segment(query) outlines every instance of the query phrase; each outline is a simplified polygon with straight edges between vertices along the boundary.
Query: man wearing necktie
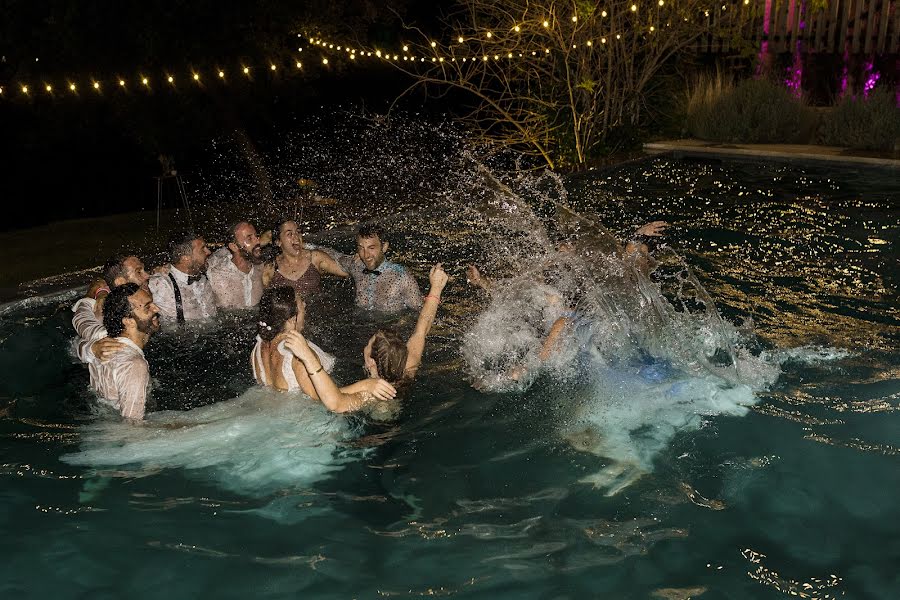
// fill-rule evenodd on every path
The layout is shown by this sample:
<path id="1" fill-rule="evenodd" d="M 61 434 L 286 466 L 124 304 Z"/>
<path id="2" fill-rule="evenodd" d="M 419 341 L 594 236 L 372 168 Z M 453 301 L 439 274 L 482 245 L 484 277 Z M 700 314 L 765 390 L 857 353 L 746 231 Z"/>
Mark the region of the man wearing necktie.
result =
<path id="1" fill-rule="evenodd" d="M 403 266 L 384 259 L 389 245 L 380 226 L 372 224 L 361 226 L 357 234 L 357 253 L 352 256 L 343 255 L 337 259 L 340 264 L 354 280 L 356 290 L 355 304 L 361 308 L 386 312 L 394 312 L 407 308 L 419 311 L 423 303 L 422 295 L 415 280 Z"/>
<path id="2" fill-rule="evenodd" d="M 169 245 L 171 265 L 167 270 L 151 277 L 149 283 L 150 291 L 164 321 L 176 321 L 180 323 L 211 318 L 216 315 L 216 305 L 213 290 L 206 276 L 207 260 L 210 253 L 202 237 L 193 233 L 182 233 L 172 238 Z"/>

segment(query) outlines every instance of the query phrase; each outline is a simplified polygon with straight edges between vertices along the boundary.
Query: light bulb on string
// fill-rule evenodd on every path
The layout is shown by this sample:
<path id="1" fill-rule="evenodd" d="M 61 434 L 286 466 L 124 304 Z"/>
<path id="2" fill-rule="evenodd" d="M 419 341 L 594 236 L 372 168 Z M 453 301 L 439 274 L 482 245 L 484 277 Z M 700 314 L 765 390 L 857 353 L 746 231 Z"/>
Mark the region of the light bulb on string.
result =
<path id="1" fill-rule="evenodd" d="M 323 58 L 322 60 L 322 64 L 325 65 L 329 64 L 328 63 L 328 59 L 327 58 Z"/>
<path id="2" fill-rule="evenodd" d="M 167 81 L 171 84 L 175 83 L 174 82 L 174 77 L 170 75 L 170 76 L 167 77 Z"/>
<path id="3" fill-rule="evenodd" d="M 149 80 L 147 77 L 143 77 L 142 80 L 142 84 L 146 86 L 150 85 L 149 84 Z"/>
<path id="4" fill-rule="evenodd" d="M 220 70 L 219 69 L 218 75 L 220 79 L 224 79 L 225 75 L 224 71 Z"/>
<path id="5" fill-rule="evenodd" d="M 99 90 L 100 88 L 100 84 L 98 81 L 94 81 L 93 83 L 93 87 L 95 90 Z"/>
<path id="6" fill-rule="evenodd" d="M 408 45 L 404 45 L 403 47 L 403 51 L 406 52 L 408 52 Z"/>
<path id="7" fill-rule="evenodd" d="M 431 41 L 430 45 L 431 45 L 432 48 L 436 47 L 437 43 L 435 41 Z"/>
<path id="8" fill-rule="evenodd" d="M 543 20 L 543 27 L 547 28 L 549 27 L 549 23 L 546 19 L 544 22 Z"/>
<path id="9" fill-rule="evenodd" d="M 464 43 L 464 38 L 461 36 L 458 37 L 458 42 L 460 43 Z"/>
<path id="10" fill-rule="evenodd" d="M 302 67 L 302 63 L 298 61 L 297 63 L 296 61 L 296 67 L 299 69 L 303 68 Z"/>
<path id="11" fill-rule="evenodd" d="M 250 71 L 249 67 L 244 66 L 246 67 L 243 68 L 243 72 L 245 75 L 249 75 Z"/>
<path id="12" fill-rule="evenodd" d="M 520 26 L 516 25 L 514 28 L 515 33 L 516 32 L 520 32 L 521 30 Z"/>
<path id="13" fill-rule="evenodd" d="M 27 85 L 22 85 L 21 88 L 22 93 L 27 94 L 28 94 L 29 89 Z"/>
<path id="14" fill-rule="evenodd" d="M 488 38 L 492 38 L 492 32 L 488 31 L 486 34 L 487 39 Z"/>
<path id="15" fill-rule="evenodd" d="M 577 22 L 577 16 L 575 15 L 573 15 L 571 19 L 573 22 Z"/>
<path id="16" fill-rule="evenodd" d="M 198 73 L 193 73 L 193 78 L 195 81 L 199 81 L 200 77 Z"/>
<path id="17" fill-rule="evenodd" d="M 125 87 L 126 83 L 123 79 L 120 79 L 119 82 L 120 87 Z"/>
<path id="18" fill-rule="evenodd" d="M 48 93 L 52 92 L 52 85 L 48 84 L 46 84 L 45 88 Z"/>
<path id="19" fill-rule="evenodd" d="M 75 83 L 71 83 L 69 86 L 70 91 L 75 92 L 77 88 Z"/>
<path id="20" fill-rule="evenodd" d="M 270 70 L 272 71 L 276 71 L 277 69 L 276 65 L 275 64 L 271 64 L 270 66 Z"/>
<path id="21" fill-rule="evenodd" d="M 637 11 L 637 7 L 636 4 L 632 4 L 630 8 L 632 12 L 636 12 Z"/>
<path id="22" fill-rule="evenodd" d="M 607 11 L 603 10 L 601 13 L 601 17 L 606 18 L 608 15 Z"/>

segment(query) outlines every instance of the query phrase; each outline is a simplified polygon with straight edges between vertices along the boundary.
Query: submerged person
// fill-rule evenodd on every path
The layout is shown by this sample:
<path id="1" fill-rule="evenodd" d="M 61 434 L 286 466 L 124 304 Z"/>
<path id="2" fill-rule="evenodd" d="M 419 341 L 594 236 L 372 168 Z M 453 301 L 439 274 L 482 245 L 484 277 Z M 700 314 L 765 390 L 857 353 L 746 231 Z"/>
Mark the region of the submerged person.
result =
<path id="1" fill-rule="evenodd" d="M 207 274 L 218 308 L 235 309 L 254 307 L 258 304 L 263 292 L 263 260 L 261 243 L 254 226 L 245 220 L 232 225 L 230 232 L 231 238 L 228 243 L 209 257 Z"/>
<path id="2" fill-rule="evenodd" d="M 379 329 L 369 340 L 363 352 L 365 367 L 371 379 L 386 380 L 394 388 L 406 385 L 414 379 L 420 366 L 426 339 L 434 320 L 442 291 L 449 278 L 439 263 L 432 268 L 429 276 L 431 287 L 425 298 L 414 332 L 405 343 L 397 332 Z M 347 410 L 356 410 L 365 404 L 364 398 L 348 396 L 337 386 L 326 370 L 319 355 L 298 330 L 287 333 L 285 345 L 301 362 L 318 395 L 327 406 L 345 406 Z"/>
<path id="3" fill-rule="evenodd" d="M 301 296 L 291 287 L 284 286 L 266 290 L 261 299 L 260 304 L 257 340 L 250 357 L 254 377 L 259 384 L 285 391 L 302 391 L 313 398 L 322 402 L 329 409 L 335 412 L 345 412 L 355 410 L 367 402 L 374 400 L 388 400 L 396 395 L 396 389 L 381 378 L 368 378 L 338 389 L 337 393 L 320 394 L 309 373 L 291 350 L 285 346 L 292 333 L 302 331 L 305 324 L 305 304 Z M 326 372 L 331 372 L 336 359 L 314 344 L 306 344 L 315 353 L 319 366 Z"/>
<path id="4" fill-rule="evenodd" d="M 113 289 L 106 298 L 103 323 L 109 335 L 122 344 L 123 348 L 114 354 L 105 362 L 95 358 L 92 360 L 91 385 L 104 402 L 119 411 L 124 418 L 131 420 L 140 420 L 144 417 L 150 382 L 148 364 L 144 356 L 143 349 L 152 335 L 160 330 L 159 310 L 149 292 L 134 283 L 127 283 Z"/>
<path id="5" fill-rule="evenodd" d="M 215 296 L 206 275 L 207 263 L 210 252 L 203 237 L 191 232 L 178 234 L 170 239 L 169 250 L 171 265 L 163 272 L 153 275 L 149 281 L 149 288 L 163 318 L 181 323 L 212 318 L 217 312 Z"/>
<path id="6" fill-rule="evenodd" d="M 508 367 L 497 380 L 489 384 L 487 379 L 476 379 L 474 386 L 480 389 L 499 383 L 504 379 L 520 383 L 556 355 L 567 340 L 576 340 L 578 348 L 574 357 L 579 365 L 583 363 L 592 340 L 592 326 L 590 317 L 577 309 L 577 296 L 570 293 L 568 298 L 560 291 L 547 284 L 545 280 L 554 278 L 559 273 L 545 273 L 546 269 L 540 269 L 543 276 L 531 286 L 536 293 L 536 301 L 541 307 L 542 322 L 536 326 L 540 339 L 524 357 L 522 361 Z M 654 266 L 648 247 L 642 238 L 654 238 L 662 236 L 669 224 L 663 221 L 653 221 L 638 228 L 628 242 L 618 245 L 617 252 L 620 258 L 631 263 L 637 272 L 647 277 L 652 271 Z M 491 294 L 497 287 L 493 281 L 482 274 L 475 265 L 467 265 L 467 282 Z M 564 241 L 557 246 L 558 254 L 564 256 L 573 254 L 575 247 L 571 241 Z M 557 269 L 560 265 L 552 259 L 549 266 Z M 626 271 L 621 277 L 631 277 L 630 272 Z"/>
<path id="7" fill-rule="evenodd" d="M 306 247 L 297 223 L 292 220 L 285 220 L 272 233 L 277 235 L 274 242 L 281 252 L 272 262 L 267 264 L 263 271 L 263 283 L 266 288 L 289 286 L 305 297 L 320 290 L 321 275 L 326 274 L 344 278 L 349 275 L 334 258 L 320 249 L 311 249 Z"/>

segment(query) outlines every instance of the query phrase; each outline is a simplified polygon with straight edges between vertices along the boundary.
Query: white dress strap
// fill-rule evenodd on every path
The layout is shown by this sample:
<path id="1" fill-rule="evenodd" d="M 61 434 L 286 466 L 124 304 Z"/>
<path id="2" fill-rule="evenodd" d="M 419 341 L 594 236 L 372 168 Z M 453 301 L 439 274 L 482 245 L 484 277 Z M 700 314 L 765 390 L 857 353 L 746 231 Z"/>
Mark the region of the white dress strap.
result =
<path id="1" fill-rule="evenodd" d="M 282 363 L 282 374 L 288 386 L 288 391 L 293 391 L 301 389 L 298 381 L 294 372 L 292 362 L 295 355 L 285 347 L 285 341 L 283 341 L 278 344 L 277 349 L 283 358 Z"/>
<path id="2" fill-rule="evenodd" d="M 265 386 L 269 385 L 266 375 L 262 354 L 262 345 L 263 341 L 261 337 L 257 335 L 256 339 L 256 343 L 251 354 L 251 361 L 254 379 L 259 383 Z M 259 363 L 259 369 L 257 366 Z"/>

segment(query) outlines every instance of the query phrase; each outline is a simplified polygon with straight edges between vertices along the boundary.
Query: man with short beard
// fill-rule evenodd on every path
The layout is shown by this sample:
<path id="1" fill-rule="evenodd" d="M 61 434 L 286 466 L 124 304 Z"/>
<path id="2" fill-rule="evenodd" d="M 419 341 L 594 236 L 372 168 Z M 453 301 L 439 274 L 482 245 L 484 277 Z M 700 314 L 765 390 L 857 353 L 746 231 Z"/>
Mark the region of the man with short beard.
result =
<path id="1" fill-rule="evenodd" d="M 152 334 L 160 329 L 159 310 L 149 292 L 134 283 L 127 283 L 113 289 L 107 297 L 104 309 L 103 323 L 110 336 L 124 346 L 104 362 L 94 358 L 91 363 L 91 386 L 105 403 L 118 410 L 123 417 L 132 420 L 141 420 L 144 416 L 150 380 L 148 364 L 144 356 L 143 349 Z"/>
<path id="2" fill-rule="evenodd" d="M 149 278 L 142 261 L 136 255 L 120 254 L 111 258 L 105 263 L 100 279 L 94 281 L 89 288 L 86 296 L 78 300 L 72 308 L 73 316 L 72 323 L 79 337 L 79 348 L 87 353 L 78 355 L 82 362 L 88 363 L 94 354 L 104 359 L 113 352 L 121 349 L 122 345 L 108 337 L 102 321 L 104 300 L 110 291 L 110 287 L 133 283 L 146 290 Z M 96 344 L 82 344 L 86 341 L 92 341 Z"/>
<path id="3" fill-rule="evenodd" d="M 178 234 L 171 239 L 169 244 L 171 264 L 167 271 L 150 276 L 149 287 L 154 301 L 159 308 L 161 317 L 165 320 L 175 320 L 179 323 L 210 318 L 216 315 L 217 310 L 214 293 L 206 275 L 208 257 L 210 253 L 203 237 L 189 232 Z"/>
<path id="4" fill-rule="evenodd" d="M 231 229 L 231 240 L 227 245 L 213 253 L 209 260 L 208 276 L 215 298 L 217 307 L 231 309 L 252 307 L 258 304 L 263 292 L 263 278 L 262 252 L 259 237 L 253 225 L 244 220 L 233 225 Z"/>

